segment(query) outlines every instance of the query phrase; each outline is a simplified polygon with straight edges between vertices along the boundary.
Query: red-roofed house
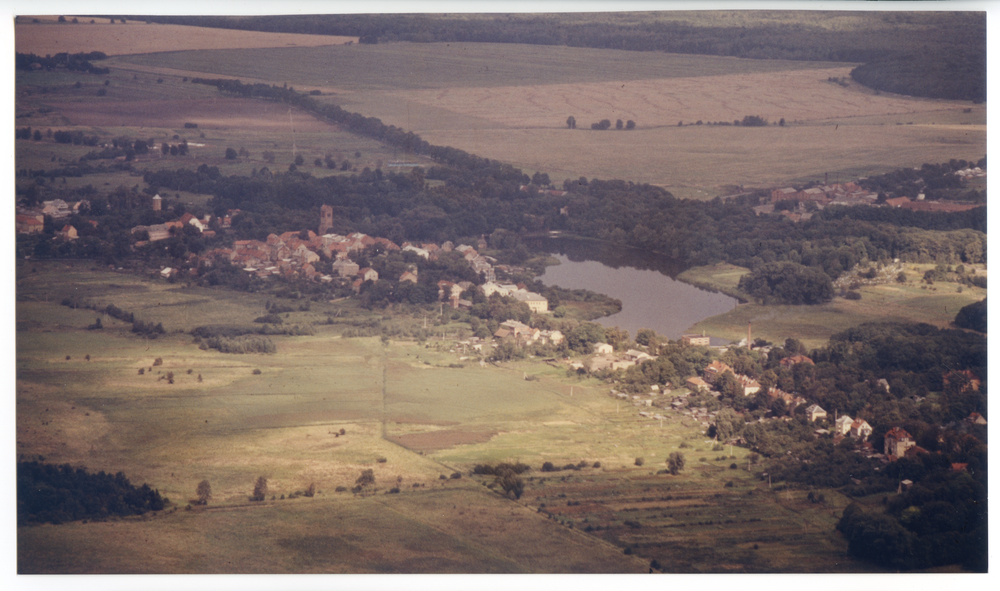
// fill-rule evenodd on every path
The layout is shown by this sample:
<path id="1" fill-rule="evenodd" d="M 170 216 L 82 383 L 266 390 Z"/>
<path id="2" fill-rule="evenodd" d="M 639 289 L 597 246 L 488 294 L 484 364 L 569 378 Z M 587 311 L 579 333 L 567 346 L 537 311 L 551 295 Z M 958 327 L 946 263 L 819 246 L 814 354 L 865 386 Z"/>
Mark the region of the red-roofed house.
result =
<path id="1" fill-rule="evenodd" d="M 705 381 L 714 384 L 726 371 L 733 372 L 732 368 L 726 364 L 717 360 L 713 360 L 704 370 L 703 374 Z"/>
<path id="2" fill-rule="evenodd" d="M 33 216 L 25 215 L 16 215 L 15 219 L 16 225 L 16 231 L 19 233 L 28 234 L 41 233 L 44 229 L 44 222 Z"/>

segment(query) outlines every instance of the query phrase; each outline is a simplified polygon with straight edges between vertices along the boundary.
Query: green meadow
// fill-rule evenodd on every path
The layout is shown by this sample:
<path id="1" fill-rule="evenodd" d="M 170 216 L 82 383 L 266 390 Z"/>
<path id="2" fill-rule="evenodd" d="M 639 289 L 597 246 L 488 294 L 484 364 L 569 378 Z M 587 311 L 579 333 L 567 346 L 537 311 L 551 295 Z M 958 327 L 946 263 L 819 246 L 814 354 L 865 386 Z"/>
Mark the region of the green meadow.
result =
<path id="1" fill-rule="evenodd" d="M 288 312 L 284 323 L 311 328 L 311 336 L 271 336 L 277 354 L 225 354 L 200 347 L 188 331 L 202 325 L 253 326 L 269 296 L 192 287 L 95 268 L 83 263 L 20 261 L 17 266 L 17 456 L 125 474 L 135 483 L 147 482 L 171 500 L 166 510 L 140 518 L 19 528 L 19 572 L 381 572 L 645 572 L 653 559 L 672 572 L 748 572 L 785 565 L 771 558 L 763 562 L 744 547 L 762 540 L 755 521 L 729 533 L 713 556 L 727 555 L 726 564 L 672 560 L 688 553 L 651 528 L 640 545 L 631 531 L 584 531 L 596 516 L 550 516 L 551 497 L 569 486 L 579 498 L 602 498 L 614 490 L 628 490 L 608 523 L 632 519 L 631 511 L 645 511 L 647 488 L 664 493 L 689 486 L 702 511 L 718 504 L 717 495 L 735 478 L 745 511 L 766 511 L 787 528 L 801 509 L 772 495 L 747 470 L 745 449 L 721 449 L 703 435 L 704 426 L 669 410 L 664 421 L 640 418 L 633 404 L 610 397 L 605 383 L 568 375 L 565 366 L 532 360 L 494 366 L 452 349 L 456 325 L 439 325 L 449 338 L 424 341 L 342 337 L 344 330 L 366 320 L 421 323 L 400 311 L 389 320 L 348 302 L 311 302 L 308 310 Z M 490 489 L 491 479 L 470 475 L 475 464 L 516 460 L 532 465 L 521 500 L 509 500 Z M 130 326 L 91 309 L 62 306 L 64 297 L 101 308 L 110 302 L 146 321 L 162 323 L 167 333 L 151 341 L 130 332 Z M 805 531 L 813 552 L 843 556 L 843 543 L 828 524 Z M 658 474 L 670 452 L 683 451 L 689 467 L 678 476 Z M 364 469 L 374 470 L 376 489 L 358 496 L 349 491 Z M 247 501 L 256 478 L 267 477 L 270 497 L 260 504 Z M 214 495 L 207 506 L 192 505 L 198 481 L 210 481 Z M 540 472 L 542 463 L 586 465 L 574 471 Z M 773 551 L 791 551 L 802 539 L 767 541 Z M 316 497 L 300 496 L 313 483 Z M 137 548 L 130 542 L 138 537 L 149 542 Z M 101 316 L 103 329 L 88 329 Z M 812 570 L 828 569 L 825 559 Z"/>

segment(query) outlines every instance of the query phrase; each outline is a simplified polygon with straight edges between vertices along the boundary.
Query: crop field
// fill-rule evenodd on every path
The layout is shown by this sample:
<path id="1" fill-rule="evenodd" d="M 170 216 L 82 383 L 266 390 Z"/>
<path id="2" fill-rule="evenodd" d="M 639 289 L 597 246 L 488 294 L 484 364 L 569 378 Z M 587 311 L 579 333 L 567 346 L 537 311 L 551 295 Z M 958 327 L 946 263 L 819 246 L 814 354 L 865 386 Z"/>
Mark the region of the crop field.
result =
<path id="1" fill-rule="evenodd" d="M 852 64 L 759 60 L 559 47 L 476 44 L 398 44 L 162 53 L 116 58 L 121 68 L 168 68 L 171 72 L 258 80 L 268 72 L 282 72 L 271 81 L 324 92 L 322 99 L 414 132 L 433 144 L 448 145 L 517 165 L 528 172 L 545 171 L 558 182 L 568 177 L 622 178 L 664 186 L 680 197 L 709 198 L 739 186 L 768 186 L 822 179 L 825 173 L 844 179 L 954 158 L 977 159 L 985 152 L 985 106 L 960 102 L 923 99 L 874 93 L 849 82 L 845 86 L 828 80 L 848 78 Z M 784 118 L 785 127 L 750 128 L 708 124 L 742 119 L 746 115 L 759 115 L 774 124 Z M 635 120 L 637 128 L 631 131 L 592 131 L 589 124 L 603 119 Z M 572 114 L 579 129 L 568 130 L 565 121 Z"/>
<path id="2" fill-rule="evenodd" d="M 20 16 L 16 25 L 16 50 L 21 53 L 32 53 L 39 55 L 101 51 L 108 55 L 173 51 L 180 49 L 214 49 L 305 46 L 341 44 L 356 41 L 354 37 L 344 37 L 228 30 L 210 30 L 199 27 L 148 23 L 136 21 L 109 23 L 107 18 L 97 18 L 77 17 L 78 23 L 57 23 L 57 16 Z M 74 17 L 66 15 L 67 20 L 71 21 Z"/>
<path id="3" fill-rule="evenodd" d="M 367 315 L 350 302 L 313 302 L 309 309 L 287 313 L 286 323 L 314 327 L 312 336 L 270 336 L 279 351 L 274 355 L 231 355 L 203 349 L 185 332 L 198 325 L 248 326 L 263 310 L 263 296 L 180 286 L 92 268 L 84 263 L 20 262 L 17 266 L 17 454 L 26 457 L 125 474 L 135 483 L 148 482 L 174 503 L 161 513 L 133 519 L 19 529 L 20 572 L 644 572 L 655 558 L 671 572 L 736 572 L 786 568 L 773 557 L 763 561 L 744 547 L 757 543 L 787 557 L 813 552 L 840 559 L 845 551 L 822 510 L 801 535 L 767 541 L 749 525 L 729 532 L 714 551 L 728 560 L 718 568 L 685 557 L 691 552 L 671 542 L 676 534 L 643 497 L 683 490 L 694 511 L 713 511 L 727 482 L 735 479 L 746 500 L 738 508 L 802 530 L 798 506 L 775 498 L 746 472 L 746 450 L 718 451 L 704 438 L 702 425 L 676 414 L 662 422 L 639 418 L 634 408 L 608 396 L 603 383 L 569 376 L 564 368 L 530 360 L 499 367 L 461 359 L 446 341 L 417 342 L 339 337 L 343 328 Z M 533 465 L 522 500 L 508 501 L 485 487 L 490 480 L 467 475 L 476 463 L 515 460 Z M 162 322 L 168 333 L 154 340 L 139 338 L 124 323 L 104 315 L 102 330 L 87 330 L 100 312 L 60 305 L 66 296 L 99 307 L 112 302 L 148 322 Z M 562 494 L 596 503 L 614 491 L 630 491 L 596 513 L 547 508 Z M 691 468 L 678 476 L 656 474 L 667 454 L 683 449 Z M 344 492 L 366 467 L 374 470 L 377 489 L 367 497 Z M 200 479 L 210 480 L 214 497 L 208 506 L 185 509 Z M 265 474 L 273 499 L 260 503 L 246 502 L 254 481 Z M 632 520 L 641 510 L 643 523 L 664 523 L 643 531 L 642 544 L 621 520 Z M 548 474 L 537 471 L 546 460 L 558 465 L 586 462 L 587 468 Z M 319 490 L 314 498 L 289 496 L 313 483 Z M 590 524 L 618 524 L 614 530 L 582 531 Z M 690 525 L 686 532 L 712 533 L 712 527 Z M 827 562 L 788 570 L 825 570 Z M 333 326 L 322 320 L 340 311 Z M 138 550 L 129 541 L 149 540 Z M 633 465 L 641 455 L 650 467 Z M 745 468 L 722 470 L 732 462 Z M 267 541 L 253 536 L 267 530 Z"/>

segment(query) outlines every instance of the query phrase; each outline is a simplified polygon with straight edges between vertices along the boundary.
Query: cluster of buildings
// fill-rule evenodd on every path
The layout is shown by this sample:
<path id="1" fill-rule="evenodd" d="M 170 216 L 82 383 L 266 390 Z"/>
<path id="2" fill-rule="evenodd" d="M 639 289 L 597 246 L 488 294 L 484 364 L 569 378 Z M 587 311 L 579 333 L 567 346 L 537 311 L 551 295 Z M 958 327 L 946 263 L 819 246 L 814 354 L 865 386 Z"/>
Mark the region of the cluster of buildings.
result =
<path id="1" fill-rule="evenodd" d="M 594 351 L 595 355 L 590 359 L 590 371 L 626 369 L 630 367 L 648 360 L 653 360 L 657 358 L 641 350 L 631 349 L 620 354 L 615 355 L 613 346 L 607 343 L 599 342 L 594 345 Z"/>
<path id="2" fill-rule="evenodd" d="M 864 189 L 854 182 L 821 185 L 804 189 L 796 189 L 792 187 L 772 189 L 770 203 L 754 207 L 755 212 L 759 215 L 763 213 L 774 213 L 776 203 L 792 201 L 796 203 L 796 207 L 791 210 L 787 209 L 779 212 L 794 221 L 803 221 L 811 218 L 810 208 L 821 210 L 829 205 L 855 206 L 862 205 L 873 206 L 877 204 L 878 194 Z M 964 203 L 933 201 L 926 201 L 922 193 L 915 199 L 900 197 L 885 200 L 884 205 L 888 207 L 896 207 L 918 211 L 952 212 L 969 210 L 984 205 L 980 203 Z M 985 172 L 977 167 L 955 171 L 956 175 L 966 179 L 985 176 Z"/>
<path id="3" fill-rule="evenodd" d="M 70 203 L 60 199 L 41 202 L 41 207 L 18 207 L 15 216 L 15 231 L 20 234 L 38 234 L 44 232 L 44 220 L 47 215 L 56 223 L 56 227 L 60 227 L 59 223 L 74 214 L 79 213 L 80 209 L 88 207 L 90 203 L 86 200 Z M 56 239 L 73 240 L 78 238 L 77 228 L 64 223 L 56 233 Z M 96 225 L 96 221 L 91 223 Z"/>
<path id="4" fill-rule="evenodd" d="M 507 339 L 511 339 L 521 345 L 545 344 L 558 345 L 566 339 L 560 330 L 543 330 L 529 326 L 516 320 L 508 320 L 501 323 L 494 335 L 494 339 L 501 341 Z"/>
<path id="5" fill-rule="evenodd" d="M 524 288 L 513 284 L 499 284 L 494 281 L 488 281 L 481 287 L 487 298 L 495 293 L 499 293 L 502 296 L 511 297 L 517 301 L 527 304 L 532 313 L 548 313 L 548 301 L 545 297 L 533 292 L 528 291 Z"/>

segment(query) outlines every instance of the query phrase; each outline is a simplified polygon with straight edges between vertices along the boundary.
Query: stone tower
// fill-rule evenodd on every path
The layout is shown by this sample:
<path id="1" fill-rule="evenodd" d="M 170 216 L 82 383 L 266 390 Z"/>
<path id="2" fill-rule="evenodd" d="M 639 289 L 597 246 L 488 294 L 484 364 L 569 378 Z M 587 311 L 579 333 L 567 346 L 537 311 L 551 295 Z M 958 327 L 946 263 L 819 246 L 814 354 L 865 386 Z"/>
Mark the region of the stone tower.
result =
<path id="1" fill-rule="evenodd" d="M 322 205 L 320 211 L 320 221 L 318 234 L 321 236 L 327 233 L 329 229 L 333 227 L 333 210 L 331 206 L 327 205 Z"/>

